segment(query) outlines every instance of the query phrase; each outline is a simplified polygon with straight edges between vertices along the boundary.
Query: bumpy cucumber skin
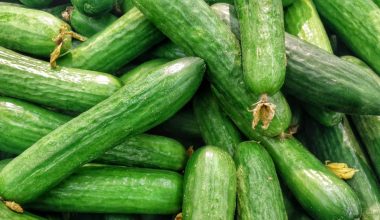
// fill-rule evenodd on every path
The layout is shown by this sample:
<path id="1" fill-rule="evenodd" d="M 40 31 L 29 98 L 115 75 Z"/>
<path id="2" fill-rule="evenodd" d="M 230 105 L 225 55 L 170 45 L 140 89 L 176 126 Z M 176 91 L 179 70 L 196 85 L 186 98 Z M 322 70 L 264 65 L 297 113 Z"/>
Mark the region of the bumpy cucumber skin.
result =
<path id="1" fill-rule="evenodd" d="M 315 7 L 312 0 L 296 0 L 287 10 L 285 16 L 285 21 L 286 31 L 294 35 L 299 37 L 299 38 L 331 53 L 333 53 L 329 39 Z M 326 126 L 332 126 L 337 124 L 342 121 L 343 115 L 342 113 L 335 112 L 321 107 L 308 104 L 303 104 L 304 108 L 307 112 L 310 115 L 320 123 Z"/>
<path id="2" fill-rule="evenodd" d="M 190 158 L 186 167 L 184 179 L 184 193 L 182 211 L 183 219 L 186 220 L 212 219 L 225 220 L 234 220 L 236 197 L 236 170 L 234 162 L 231 156 L 226 151 L 214 146 L 206 146 L 197 150 Z"/>
<path id="3" fill-rule="evenodd" d="M 361 215 L 360 201 L 354 191 L 342 180 L 330 171 L 316 158 L 309 152 L 294 138 L 290 138 L 282 140 L 277 138 L 263 138 L 262 145 L 266 147 L 276 166 L 276 170 L 302 206 L 314 219 L 358 219 Z"/>
<path id="4" fill-rule="evenodd" d="M 58 68 L 52 69 L 48 62 L 42 61 L 16 53 L 10 50 L 0 47 L 0 94 L 21 99 L 60 109 L 75 112 L 83 112 L 111 95 L 121 87 L 120 81 L 111 75 L 98 72 L 68 68 Z"/>
<path id="5" fill-rule="evenodd" d="M 49 57 L 57 45 L 54 40 L 59 34 L 61 28 L 65 28 L 70 31 L 70 26 L 65 22 L 46 12 L 40 10 L 30 9 L 6 3 L 0 3 L 0 46 L 30 54 L 45 57 Z M 64 38 L 61 53 L 68 51 L 71 47 L 71 36 L 67 35 Z"/>
<path id="6" fill-rule="evenodd" d="M 373 68 L 377 74 L 380 74 L 380 63 L 378 62 L 380 58 L 380 8 L 371 0 L 352 1 L 330 0 L 328 1 L 324 0 L 313 0 L 321 16 L 325 18 L 330 27 L 334 30 L 350 49 Z"/>
<path id="7" fill-rule="evenodd" d="M 288 126 L 291 119 L 291 115 L 289 107 L 281 93 L 278 93 L 268 100 L 277 106 L 275 116 L 267 130 L 263 130 L 261 126 L 257 126 L 254 131 L 251 126 L 253 115 L 249 111 L 254 103 L 258 102 L 259 96 L 252 93 L 246 86 L 243 79 L 241 65 L 240 46 L 235 36 L 212 9 L 202 0 L 191 0 L 180 1 L 162 0 L 158 1 L 152 0 L 134 0 L 135 5 L 167 36 L 176 44 L 183 48 L 187 54 L 195 54 L 204 59 L 208 66 L 208 78 L 214 87 L 218 90 L 220 95 L 223 96 L 223 100 L 218 97 L 222 107 L 233 121 L 241 130 L 250 129 L 246 132 L 254 133 L 257 138 L 262 135 L 271 136 L 276 136 L 283 132 Z M 226 105 L 233 106 L 233 109 L 225 107 Z"/>
<path id="8" fill-rule="evenodd" d="M 70 16 L 70 23 L 74 30 L 78 33 L 84 36 L 89 37 L 90 37 L 99 32 L 103 30 L 117 19 L 117 17 L 109 13 L 104 14 L 101 16 L 95 17 L 91 17 L 84 14 L 79 11 L 78 9 L 74 8 Z"/>
<path id="9" fill-rule="evenodd" d="M 144 73 L 144 72 L 148 72 L 153 70 L 157 68 L 157 67 L 166 63 L 170 61 L 166 59 L 154 59 L 143 63 L 129 71 L 123 74 L 120 78 L 120 79 L 123 83 L 129 81 L 133 79 L 131 78 L 137 79 L 145 74 Z"/>
<path id="10" fill-rule="evenodd" d="M 235 34 L 236 38 L 240 40 L 240 26 L 239 21 L 237 17 L 235 9 L 231 4 L 223 3 L 216 3 L 211 6 L 214 12 L 218 14 L 219 18 L 221 18 L 223 21 L 225 23 L 230 27 L 232 32 Z"/>
<path id="11" fill-rule="evenodd" d="M 151 72 L 146 73 L 144 79 L 127 84 L 110 97 L 47 135 L 17 157 L 3 169 L 0 175 L 0 193 L 4 198 L 21 203 L 31 201 L 57 184 L 72 173 L 76 169 L 85 163 L 98 157 L 107 150 L 120 143 L 127 137 L 144 132 L 167 119 L 182 107 L 193 95 L 202 81 L 205 65 L 202 59 L 194 57 L 187 57 L 170 62 Z"/>
<path id="12" fill-rule="evenodd" d="M 270 156 L 262 146 L 256 142 L 251 141 L 249 142 L 243 142 L 238 145 L 235 153 L 234 160 L 236 164 L 237 174 L 237 179 L 238 213 L 239 219 L 245 220 L 258 219 L 287 219 L 287 216 L 284 204 L 280 186 L 275 169 L 274 164 Z"/>
<path id="13" fill-rule="evenodd" d="M 57 61 L 58 64 L 64 66 L 112 73 L 123 66 L 136 57 L 144 52 L 157 43 L 161 41 L 164 37 L 144 16 L 140 11 L 135 8 L 133 8 L 102 31 L 90 38 L 79 46 L 73 49 L 68 53 Z"/>
<path id="14" fill-rule="evenodd" d="M 71 117 L 50 111 L 26 102 L 12 98 L 0 97 L 0 147 L 1 151 L 18 154 L 22 152 L 41 138 L 71 119 Z"/>
<path id="15" fill-rule="evenodd" d="M 206 87 L 196 95 L 193 100 L 193 105 L 194 113 L 196 117 L 201 133 L 203 139 L 207 145 L 211 145 L 219 147 L 225 150 L 233 157 L 236 147 L 241 141 L 240 133 L 232 122 L 222 110 L 218 103 L 217 99 L 211 92 L 210 87 Z"/>
<path id="16" fill-rule="evenodd" d="M 380 215 L 380 192 L 375 174 L 373 172 L 359 144 L 354 135 L 346 118 L 340 124 L 329 128 L 321 126 L 309 119 L 305 127 L 307 144 L 311 151 L 322 161 L 328 160 L 333 162 L 346 163 L 348 166 L 358 170 L 355 174 L 352 179 L 346 181 L 356 193 L 360 200 L 362 208 L 362 214 L 361 219 L 377 219 Z"/>
<path id="17" fill-rule="evenodd" d="M 99 16 L 104 14 L 110 12 L 113 6 L 114 2 L 114 0 L 71 0 L 71 2 L 80 12 L 89 16 Z"/>
<path id="18" fill-rule="evenodd" d="M 140 134 L 129 138 L 121 144 L 118 145 L 107 151 L 95 161 L 98 161 L 107 164 L 117 164 L 121 165 L 143 167 L 164 169 L 173 170 L 182 170 L 187 160 L 186 150 L 182 144 L 173 139 L 162 136 L 144 134 Z"/>
<path id="19" fill-rule="evenodd" d="M 245 83 L 251 91 L 257 94 L 265 94 L 272 95 L 279 91 L 283 84 L 285 79 L 286 61 L 285 52 L 283 8 L 281 0 L 235 0 L 235 7 L 240 24 L 242 59 L 243 72 Z"/>
<path id="20" fill-rule="evenodd" d="M 46 211 L 101 213 L 126 213 L 147 214 L 151 213 L 158 214 L 173 214 L 179 211 L 181 207 L 181 201 L 183 193 L 182 188 L 183 179 L 180 174 L 170 171 L 152 169 L 136 168 L 130 168 L 114 166 L 94 165 L 88 165 L 81 168 L 61 183 L 40 197 L 32 203 L 25 205 L 34 209 Z"/>
<path id="21" fill-rule="evenodd" d="M 322 106 L 335 111 L 354 114 L 371 114 L 376 115 L 380 114 L 380 89 L 380 78 L 374 74 L 368 74 L 364 68 L 343 60 L 320 49 L 314 46 L 287 34 L 286 38 L 287 58 L 288 58 L 287 73 L 285 84 L 285 88 L 288 93 L 303 101 L 319 106 Z"/>

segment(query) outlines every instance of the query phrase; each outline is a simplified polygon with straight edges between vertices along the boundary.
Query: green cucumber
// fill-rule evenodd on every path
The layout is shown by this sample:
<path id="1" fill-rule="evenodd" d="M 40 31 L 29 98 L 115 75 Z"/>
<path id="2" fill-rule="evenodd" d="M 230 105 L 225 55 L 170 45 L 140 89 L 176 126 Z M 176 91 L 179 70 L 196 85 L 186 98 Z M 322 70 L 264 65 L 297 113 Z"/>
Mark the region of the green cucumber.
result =
<path id="1" fill-rule="evenodd" d="M 71 119 L 70 117 L 44 109 L 38 106 L 19 100 L 11 98 L 0 97 L 0 150 L 6 152 L 17 154 L 19 154 L 25 150 L 41 138 Z"/>
<path id="2" fill-rule="evenodd" d="M 329 128 L 321 126 L 311 120 L 305 125 L 305 139 L 310 150 L 322 161 L 330 161 L 340 163 L 346 163 L 348 166 L 358 170 L 352 178 L 346 181 L 356 193 L 361 201 L 362 211 L 361 219 L 377 219 L 380 215 L 380 193 L 379 184 L 359 144 L 354 135 L 346 118 L 338 125 Z"/>
<path id="3" fill-rule="evenodd" d="M 288 93 L 301 100 L 317 106 L 324 107 L 335 111 L 354 114 L 380 114 L 380 90 L 378 89 L 380 85 L 380 78 L 375 74 L 367 74 L 365 68 L 356 65 L 343 60 L 325 51 L 303 41 L 299 40 L 295 37 L 287 35 L 286 40 L 287 56 L 288 60 L 287 73 L 285 84 L 285 89 Z"/>
<path id="4" fill-rule="evenodd" d="M 51 68 L 49 63 L 19 54 L 7 49 L 0 47 L 0 94 L 8 96 L 22 99 L 63 110 L 75 112 L 83 112 L 111 95 L 121 87 L 120 81 L 111 75 L 103 73 L 91 71 L 69 68 Z"/>
<path id="5" fill-rule="evenodd" d="M 288 126 L 291 119 L 291 115 L 288 104 L 280 92 L 270 97 L 268 101 L 276 105 L 276 113 L 268 128 L 266 130 L 259 126 L 252 130 L 253 113 L 248 110 L 252 109 L 252 105 L 257 102 L 259 96 L 252 93 L 244 84 L 240 60 L 241 60 L 239 42 L 223 21 L 218 16 L 203 0 L 191 0 L 180 1 L 162 0 L 158 1 L 152 0 L 134 0 L 135 6 L 139 8 L 160 30 L 176 44 L 184 49 L 187 54 L 195 54 L 204 59 L 208 67 L 208 78 L 212 84 L 223 98 L 218 97 L 222 107 L 227 114 L 242 131 L 246 133 L 252 133 L 258 140 L 262 135 L 271 136 L 276 136 L 283 132 Z"/>
<path id="6" fill-rule="evenodd" d="M 10 98 L 0 97 L 0 125 L 0 150 L 6 152 L 17 154 L 21 153 L 31 146 L 40 139 L 71 119 L 70 117 L 41 108 L 41 107 L 18 100 Z M 106 164 L 115 164 L 131 166 L 157 168 L 175 170 L 182 170 L 187 159 L 185 148 L 178 142 L 173 139 L 161 136 L 142 134 L 128 138 L 118 145 L 107 151 L 96 160 Z"/>
<path id="7" fill-rule="evenodd" d="M 225 23 L 230 27 L 232 32 L 235 34 L 236 38 L 240 40 L 240 32 L 239 21 L 236 15 L 236 13 L 235 9 L 231 4 L 223 3 L 216 3 L 211 6 L 214 12 L 218 14 L 218 17 L 222 19 L 224 23 Z M 234 1 L 232 0 L 231 0 L 232 2 Z"/>
<path id="8" fill-rule="evenodd" d="M 54 0 L 20 0 L 21 3 L 29 7 L 34 8 L 44 8 L 49 6 L 53 1 Z"/>
<path id="9" fill-rule="evenodd" d="M 90 37 L 106 28 L 107 27 L 112 23 L 117 20 L 117 17 L 111 14 L 112 13 L 107 13 L 97 17 L 91 17 L 81 13 L 78 9 L 74 8 L 67 13 L 70 13 L 69 17 L 70 23 L 73 29 L 78 33 L 84 36 L 89 37 Z"/>
<path id="10" fill-rule="evenodd" d="M 31 203 L 24 205 L 37 210 L 60 212 L 76 212 L 99 213 L 122 213 L 145 214 L 173 214 L 178 212 L 181 208 L 182 192 L 182 185 L 183 179 L 181 175 L 172 171 L 138 168 L 130 168 L 114 166 L 94 165 L 88 165 L 79 169 L 72 175 Z"/>
<path id="11" fill-rule="evenodd" d="M 311 220 L 311 218 L 307 215 L 303 209 L 299 204 L 294 197 L 290 192 L 288 188 L 282 184 L 281 183 L 282 182 L 280 178 L 280 183 L 281 186 L 284 203 L 286 210 L 287 216 L 289 220 L 295 219 L 300 220 Z"/>
<path id="12" fill-rule="evenodd" d="M 158 58 L 167 59 L 171 60 L 180 58 L 185 57 L 186 57 L 186 53 L 184 52 L 182 48 L 180 48 L 176 45 L 172 43 L 167 43 L 165 44 L 159 45 L 158 47 L 153 50 L 154 51 L 149 52 L 153 57 Z"/>
<path id="13" fill-rule="evenodd" d="M 113 7 L 114 1 L 115 0 L 71 0 L 72 5 L 76 8 L 82 13 L 89 16 L 99 16 L 107 13 L 110 12 Z"/>
<path id="14" fill-rule="evenodd" d="M 154 59 L 143 63 L 127 72 L 123 74 L 120 78 L 120 79 L 123 83 L 131 79 L 131 77 L 136 77 L 136 78 L 144 75 L 144 72 L 148 72 L 153 70 L 159 66 L 169 62 L 169 60 L 165 59 Z"/>
<path id="15" fill-rule="evenodd" d="M 380 64 L 378 61 L 380 58 L 380 8 L 371 0 L 349 1 L 333 0 L 313 0 L 320 14 L 327 22 L 333 31 L 337 33 L 338 35 L 350 49 L 373 68 L 377 74 L 380 74 Z"/>
<path id="16" fill-rule="evenodd" d="M 341 56 L 341 59 L 345 60 L 349 62 L 365 68 L 369 71 L 373 73 L 374 73 L 373 71 L 366 63 L 359 59 L 353 56 L 347 55 L 343 56 Z"/>
<path id="17" fill-rule="evenodd" d="M 243 220 L 260 219 L 287 219 L 287 216 L 284 204 L 280 186 L 276 173 L 274 164 L 270 156 L 262 146 L 256 142 L 252 141 L 248 142 L 243 142 L 238 145 L 236 151 L 234 158 L 236 164 L 237 174 L 238 218 Z"/>
<path id="18" fill-rule="evenodd" d="M 207 145 L 211 145 L 219 147 L 227 151 L 230 155 L 234 155 L 235 150 L 237 146 L 241 141 L 240 133 L 232 122 L 225 114 L 220 107 L 216 98 L 211 92 L 210 88 L 206 87 L 201 91 L 197 94 L 193 100 L 193 107 L 194 111 L 201 133 L 203 139 Z"/>
<path id="19" fill-rule="evenodd" d="M 285 50 L 283 9 L 281 0 L 235 0 L 235 7 L 240 25 L 243 72 L 245 83 L 254 94 L 263 94 L 272 95 L 278 92 L 284 83 L 285 77 L 286 63 Z"/>
<path id="20" fill-rule="evenodd" d="M 329 39 L 325 29 L 321 21 L 317 11 L 312 1 L 313 0 L 296 0 L 287 10 L 285 17 L 285 21 L 286 29 L 289 33 L 299 37 L 299 38 L 319 47 L 331 53 L 333 53 Z M 335 112 L 321 107 L 304 103 L 303 106 L 307 113 L 310 115 L 320 123 L 326 126 L 332 126 L 337 124 L 342 121 L 343 115 L 342 113 Z"/>
<path id="21" fill-rule="evenodd" d="M 275 163 L 277 172 L 282 179 L 301 205 L 307 212 L 310 216 L 316 219 L 358 219 L 361 215 L 360 201 L 354 191 L 342 180 L 330 171 L 299 142 L 292 137 L 287 139 L 271 138 L 263 138 L 262 145 L 265 146 Z"/>
<path id="22" fill-rule="evenodd" d="M 60 33 L 64 29 L 68 31 L 70 30 L 70 26 L 63 21 L 48 13 L 40 10 L 31 9 L 7 3 L 0 3 L 0 31 L 0 46 L 30 54 L 31 54 L 43 57 L 49 57 L 56 47 L 56 43 L 54 39 L 57 38 Z M 71 36 L 66 34 L 63 38 L 63 43 L 61 49 L 61 53 L 68 51 L 71 47 Z"/>
<path id="23" fill-rule="evenodd" d="M 234 218 L 236 202 L 236 170 L 234 162 L 231 156 L 226 151 L 214 146 L 206 146 L 199 149 L 191 156 L 185 169 L 184 184 L 184 193 L 182 211 L 183 219 L 192 220 L 208 219 L 233 220 Z"/>
<path id="24" fill-rule="evenodd" d="M 76 169 L 85 163 L 98 157 L 107 150 L 120 143 L 126 138 L 143 132 L 166 120 L 182 107 L 194 94 L 201 82 L 205 66 L 202 59 L 194 57 L 189 57 L 173 61 L 159 67 L 155 71 L 145 73 L 141 80 L 135 80 L 130 83 L 126 82 L 124 86 L 110 97 L 47 135 L 17 157 L 0 172 L 0 194 L 6 199 L 21 203 L 25 203 L 34 199 L 54 186 L 68 176 Z"/>
<path id="25" fill-rule="evenodd" d="M 106 72 L 113 72 L 120 68 L 164 38 L 162 34 L 150 23 L 140 11 L 135 8 L 133 8 L 106 28 L 77 47 L 73 49 L 57 61 L 58 64 L 64 66 Z"/>

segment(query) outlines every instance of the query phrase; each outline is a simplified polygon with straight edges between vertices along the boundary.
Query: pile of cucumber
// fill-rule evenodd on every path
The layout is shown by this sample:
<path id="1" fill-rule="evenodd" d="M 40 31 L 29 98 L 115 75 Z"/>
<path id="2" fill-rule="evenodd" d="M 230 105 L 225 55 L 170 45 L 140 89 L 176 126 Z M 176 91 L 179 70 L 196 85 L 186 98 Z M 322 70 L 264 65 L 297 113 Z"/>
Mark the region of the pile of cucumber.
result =
<path id="1" fill-rule="evenodd" d="M 145 220 L 149 219 L 180 220 L 253 220 L 257 219 L 380 220 L 380 0 L 64 0 L 0 0 L 0 220 Z"/>

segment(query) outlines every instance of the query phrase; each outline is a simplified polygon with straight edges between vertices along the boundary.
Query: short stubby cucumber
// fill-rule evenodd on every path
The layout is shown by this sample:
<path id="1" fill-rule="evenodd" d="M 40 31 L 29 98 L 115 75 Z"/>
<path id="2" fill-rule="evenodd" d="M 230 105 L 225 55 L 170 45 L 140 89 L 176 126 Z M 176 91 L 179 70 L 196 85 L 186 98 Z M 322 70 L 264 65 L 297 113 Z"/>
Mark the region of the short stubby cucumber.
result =
<path id="1" fill-rule="evenodd" d="M 256 142 L 251 141 L 249 142 L 243 142 L 238 145 L 236 151 L 234 158 L 236 164 L 237 174 L 237 195 L 238 213 L 239 219 L 245 220 L 258 219 L 277 219 L 275 220 L 287 219 L 287 216 L 284 204 L 279 181 L 276 173 L 274 164 L 270 156 L 262 146 Z"/>
<path id="2" fill-rule="evenodd" d="M 50 107 L 73 112 L 82 112 L 87 110 L 96 104 L 110 96 L 121 87 L 121 83 L 118 79 L 111 75 L 104 73 L 78 69 L 68 68 L 51 68 L 49 63 L 19 54 L 10 50 L 0 47 L 0 94 L 26 100 Z"/>
<path id="3" fill-rule="evenodd" d="M 159 67 L 154 71 L 145 73 L 141 80 L 135 80 L 130 83 L 126 82 L 124 87 L 111 96 L 52 132 L 45 136 L 9 163 L 0 173 L 0 194 L 3 198 L 21 203 L 25 203 L 34 199 L 50 189 L 71 174 L 79 167 L 103 154 L 107 150 L 119 144 L 126 138 L 143 132 L 166 120 L 187 103 L 194 94 L 201 82 L 205 68 L 205 64 L 202 59 L 195 57 L 188 57 L 172 61 Z"/>
<path id="4" fill-rule="evenodd" d="M 184 192 L 182 212 L 183 219 L 188 220 L 213 219 L 234 220 L 236 197 L 236 170 L 234 162 L 231 156 L 226 151 L 214 146 L 205 146 L 197 150 L 190 158 L 186 166 L 184 180 Z"/>
<path id="5" fill-rule="evenodd" d="M 68 24 L 49 13 L 44 11 L 27 8 L 5 3 L 0 3 L 0 46 L 26 53 L 43 57 L 49 57 L 60 42 L 62 42 L 61 53 L 68 51 L 71 47 L 71 36 L 63 33 L 70 31 L 70 27 Z"/>

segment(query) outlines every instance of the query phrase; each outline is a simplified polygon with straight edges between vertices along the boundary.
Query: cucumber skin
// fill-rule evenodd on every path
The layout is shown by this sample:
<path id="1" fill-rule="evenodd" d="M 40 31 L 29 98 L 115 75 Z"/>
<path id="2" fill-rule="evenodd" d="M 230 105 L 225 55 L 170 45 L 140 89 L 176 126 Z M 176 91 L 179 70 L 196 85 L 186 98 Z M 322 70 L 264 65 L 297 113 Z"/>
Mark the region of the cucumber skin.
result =
<path id="1" fill-rule="evenodd" d="M 217 13 L 219 18 L 221 18 L 225 24 L 226 23 L 231 29 L 231 30 L 235 35 L 238 40 L 240 40 L 240 26 L 239 21 L 236 14 L 235 8 L 231 4 L 223 3 L 216 3 L 211 6 L 211 7 L 215 13 Z M 230 0 L 232 1 L 234 0 Z"/>
<path id="2" fill-rule="evenodd" d="M 158 46 L 159 47 L 154 48 L 153 51 L 149 52 L 154 58 L 159 58 L 172 60 L 184 57 L 186 57 L 186 53 L 184 52 L 182 48 L 180 48 L 175 44 L 169 42 Z"/>
<path id="3" fill-rule="evenodd" d="M 236 198 L 236 168 L 233 160 L 227 152 L 215 146 L 206 146 L 199 149 L 192 154 L 186 166 L 184 180 L 184 193 L 182 211 L 183 219 L 187 220 L 210 219 L 230 220 L 234 219 Z"/>
<path id="4" fill-rule="evenodd" d="M 86 15 L 96 17 L 96 16 L 100 16 L 109 12 L 110 12 L 113 6 L 114 0 L 71 0 L 72 5 L 76 8 L 82 13 Z"/>
<path id="5" fill-rule="evenodd" d="M 15 50 L 43 57 L 49 57 L 57 45 L 53 40 L 59 35 L 61 27 L 64 27 L 70 30 L 70 26 L 66 23 L 52 15 L 43 11 L 21 7 L 17 5 L 5 3 L 0 3 L 0 29 L 2 30 L 0 33 L 0 45 L 9 49 Z M 61 53 L 64 53 L 71 48 L 71 36 L 67 35 L 64 38 Z"/>
<path id="6" fill-rule="evenodd" d="M 340 37 L 350 49 L 373 68 L 377 74 L 380 74 L 380 64 L 378 61 L 380 57 L 380 9 L 372 0 L 351 1 L 329 0 L 330 1 L 322 0 L 313 0 L 322 18 L 323 16 L 333 31 L 337 33 Z"/>
<path id="7" fill-rule="evenodd" d="M 278 92 L 284 83 L 285 77 L 286 63 L 285 50 L 283 9 L 281 0 L 235 0 L 235 7 L 240 24 L 242 59 L 242 64 L 244 79 L 245 83 L 254 94 L 265 94 L 272 95 Z"/>
<path id="8" fill-rule="evenodd" d="M 179 211 L 181 207 L 183 177 L 179 174 L 171 171 L 139 168 L 130 168 L 114 166 L 92 165 L 88 165 L 79 169 L 72 175 L 63 181 L 58 185 L 31 203 L 25 205 L 28 207 L 38 210 L 60 212 L 108 213 L 163 214 L 173 214 Z"/>
<path id="9" fill-rule="evenodd" d="M 162 40 L 164 37 L 144 16 L 140 11 L 135 8 L 133 8 L 106 28 L 77 47 L 73 49 L 68 53 L 56 61 L 60 65 L 65 66 L 111 73 L 117 70 L 154 45 Z"/>
<path id="10" fill-rule="evenodd" d="M 335 162 L 342 162 L 355 169 L 360 170 L 349 180 L 346 181 L 356 193 L 361 201 L 362 209 L 362 214 L 361 219 L 377 219 L 380 214 L 380 191 L 378 187 L 378 182 L 359 144 L 354 135 L 346 118 L 341 123 L 334 127 L 328 128 L 321 126 L 310 120 L 308 122 L 305 126 L 305 134 L 307 142 L 307 145 L 312 152 L 322 161 L 329 160 Z"/>
<path id="11" fill-rule="evenodd" d="M 220 95 L 223 96 L 223 100 L 218 97 L 222 107 L 227 114 L 242 131 L 246 133 L 252 133 L 258 140 L 262 135 L 269 136 L 276 136 L 283 132 L 288 126 L 291 119 L 291 115 L 289 107 L 281 92 L 269 98 L 270 102 L 276 105 L 276 114 L 268 129 L 264 131 L 259 125 L 253 130 L 251 126 L 253 115 L 248 110 L 252 108 L 252 104 L 256 103 L 259 98 L 259 96 L 252 93 L 244 84 L 240 60 L 241 60 L 239 43 L 234 35 L 218 16 L 203 0 L 183 1 L 177 1 L 174 3 L 169 0 L 153 1 L 155 0 L 134 0 L 135 5 L 167 36 L 176 44 L 184 49 L 187 54 L 195 54 L 205 60 L 209 69 L 208 74 L 208 78 L 214 87 L 218 90 Z M 171 4 L 171 8 L 166 6 Z"/>
<path id="12" fill-rule="evenodd" d="M 124 82 L 122 83 L 126 82 L 132 78 L 137 79 L 143 75 L 144 75 L 144 72 L 148 72 L 153 70 L 162 65 L 170 61 L 166 59 L 154 59 L 145 62 L 136 67 L 120 76 L 120 81 Z"/>
<path id="13" fill-rule="evenodd" d="M 285 14 L 285 19 L 286 31 L 293 35 L 297 36 L 301 39 L 307 42 L 317 46 L 322 49 L 328 52 L 333 53 L 331 45 L 329 39 L 315 7 L 312 0 L 297 0 L 288 8 Z M 332 126 L 337 124 L 342 121 L 343 115 L 342 113 L 335 112 L 321 107 L 304 103 L 303 106 L 307 113 L 310 115 L 320 123 L 326 126 Z"/>
<path id="14" fill-rule="evenodd" d="M 236 151 L 234 158 L 237 170 L 237 180 L 238 212 L 239 219 L 245 220 L 256 219 L 287 219 L 287 216 L 284 204 L 280 186 L 277 176 L 274 164 L 270 156 L 262 146 L 256 142 L 252 141 L 248 142 L 243 142 L 238 145 Z"/>
<path id="15" fill-rule="evenodd" d="M 377 98 L 380 97 L 380 78 L 374 74 L 366 74 L 366 70 L 362 67 L 354 65 L 316 47 L 287 34 L 286 38 L 287 58 L 288 58 L 287 75 L 285 83 L 285 89 L 288 93 L 301 100 L 315 105 L 325 107 L 332 110 L 346 113 L 357 114 L 380 114 L 380 100 Z"/>
<path id="16" fill-rule="evenodd" d="M 34 8 L 42 8 L 47 7 L 54 1 L 52 0 L 20 0 L 21 3 L 29 7 Z"/>
<path id="17" fill-rule="evenodd" d="M 96 17 L 91 17 L 81 13 L 78 9 L 74 8 L 70 16 L 70 23 L 74 30 L 78 33 L 84 36 L 89 37 L 90 37 L 97 33 L 102 31 L 103 30 L 112 23 L 117 20 L 117 17 L 109 13 L 103 14 L 102 16 Z"/>
<path id="18" fill-rule="evenodd" d="M 311 216 L 316 219 L 358 219 L 361 215 L 360 201 L 354 191 L 342 180 L 330 171 L 316 158 L 302 146 L 302 144 L 294 138 L 290 138 L 282 140 L 275 138 L 263 138 L 262 145 L 266 147 L 276 166 L 277 173 L 290 189 L 301 205 L 307 212 Z"/>
<path id="19" fill-rule="evenodd" d="M 58 68 L 52 69 L 48 62 L 42 61 L 19 54 L 7 49 L 0 47 L 0 94 L 26 100 L 48 106 L 64 110 L 75 112 L 83 112 L 111 95 L 121 87 L 120 81 L 111 75 L 98 72 L 68 68 Z"/>
<path id="20" fill-rule="evenodd" d="M 205 67 L 203 59 L 192 57 L 175 60 L 146 75 L 145 79 L 126 85 L 110 97 L 47 135 L 17 157 L 0 172 L 0 194 L 5 198 L 22 204 L 32 200 L 57 184 L 72 173 L 75 169 L 99 156 L 107 150 L 118 144 L 127 137 L 143 132 L 167 119 L 182 107 L 192 96 L 200 85 Z"/>
<path id="21" fill-rule="evenodd" d="M 234 155 L 235 149 L 241 141 L 240 133 L 232 122 L 225 114 L 220 107 L 216 98 L 211 92 L 210 88 L 206 87 L 196 95 L 193 99 L 193 107 L 194 111 L 201 133 L 203 139 L 207 145 L 211 145 L 219 147 L 225 150 L 232 156 Z"/>

